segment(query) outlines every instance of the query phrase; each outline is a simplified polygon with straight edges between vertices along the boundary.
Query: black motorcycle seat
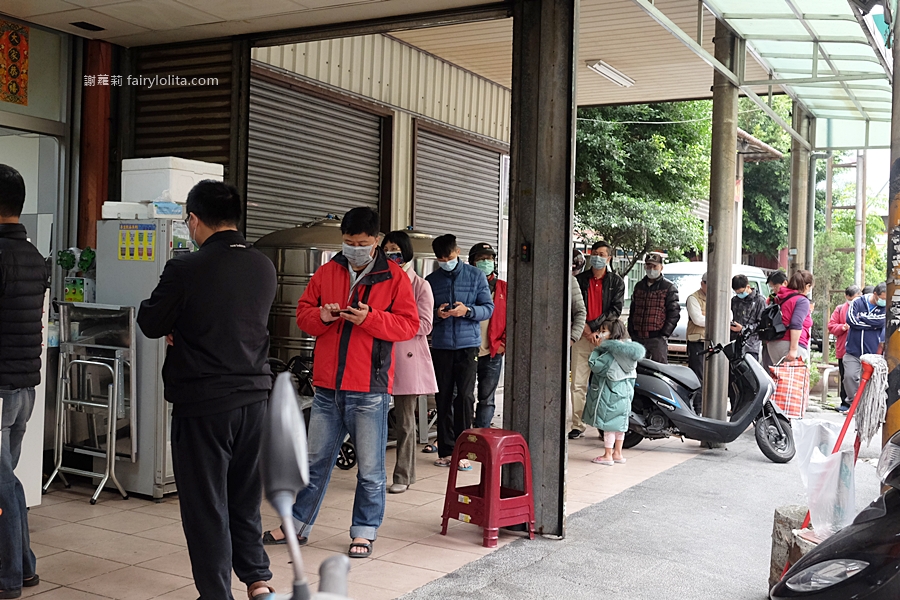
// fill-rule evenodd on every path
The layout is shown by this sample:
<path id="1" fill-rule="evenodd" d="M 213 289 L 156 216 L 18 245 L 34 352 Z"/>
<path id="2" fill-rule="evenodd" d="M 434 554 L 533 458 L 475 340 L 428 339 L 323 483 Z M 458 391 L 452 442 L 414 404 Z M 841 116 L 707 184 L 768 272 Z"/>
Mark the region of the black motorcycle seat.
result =
<path id="1" fill-rule="evenodd" d="M 693 390 L 701 387 L 701 383 L 694 372 L 690 368 L 685 366 L 665 364 L 656 362 L 649 359 L 643 359 L 639 361 L 639 366 L 652 371 L 656 371 L 680 383 L 689 389 Z"/>

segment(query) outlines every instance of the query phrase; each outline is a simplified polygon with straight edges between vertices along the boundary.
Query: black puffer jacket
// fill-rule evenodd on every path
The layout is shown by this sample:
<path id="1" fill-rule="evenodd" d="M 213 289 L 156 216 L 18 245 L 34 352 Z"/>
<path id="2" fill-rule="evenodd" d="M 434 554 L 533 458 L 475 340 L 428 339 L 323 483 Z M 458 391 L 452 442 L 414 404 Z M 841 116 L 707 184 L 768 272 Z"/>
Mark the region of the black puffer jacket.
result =
<path id="1" fill-rule="evenodd" d="M 24 224 L 0 224 L 0 388 L 15 389 L 35 387 L 41 382 L 42 316 L 44 294 L 48 287 L 49 271 L 44 258 L 35 247 L 28 241 Z"/>
<path id="2" fill-rule="evenodd" d="M 602 307 L 603 313 L 597 318 L 592 321 L 586 321 L 592 331 L 597 331 L 603 321 L 611 319 L 618 319 L 622 313 L 624 302 L 625 284 L 623 278 L 608 268 L 603 279 L 602 296 Z M 588 307 L 588 294 L 590 281 L 593 277 L 593 270 L 589 268 L 575 277 L 579 285 L 586 308 Z"/>

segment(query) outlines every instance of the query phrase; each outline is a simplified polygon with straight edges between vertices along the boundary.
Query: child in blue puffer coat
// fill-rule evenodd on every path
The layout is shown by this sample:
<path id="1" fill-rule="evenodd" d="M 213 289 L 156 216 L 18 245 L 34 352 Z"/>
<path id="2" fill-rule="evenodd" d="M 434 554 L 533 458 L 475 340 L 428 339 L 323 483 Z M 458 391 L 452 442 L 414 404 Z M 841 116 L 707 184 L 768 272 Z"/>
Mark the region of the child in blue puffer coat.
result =
<path id="1" fill-rule="evenodd" d="M 645 356 L 645 349 L 641 344 L 628 340 L 626 327 L 617 319 L 604 321 L 599 330 L 601 343 L 591 354 L 589 362 L 592 373 L 583 416 L 584 422 L 601 430 L 604 434 L 605 453 L 591 462 L 608 466 L 627 462 L 622 453 L 624 435 L 627 430 L 633 396 L 637 362 Z"/>

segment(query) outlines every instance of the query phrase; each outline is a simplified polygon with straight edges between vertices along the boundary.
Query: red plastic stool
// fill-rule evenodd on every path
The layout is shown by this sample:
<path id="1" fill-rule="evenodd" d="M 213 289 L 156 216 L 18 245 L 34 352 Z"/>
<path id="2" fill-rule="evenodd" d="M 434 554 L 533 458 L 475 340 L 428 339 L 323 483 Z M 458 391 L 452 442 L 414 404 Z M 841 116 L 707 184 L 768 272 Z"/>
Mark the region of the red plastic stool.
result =
<path id="1" fill-rule="evenodd" d="M 534 538 L 534 503 L 532 489 L 532 470 L 528 446 L 522 435 L 514 431 L 486 428 L 465 430 L 457 440 L 451 461 L 442 519 L 441 535 L 446 535 L 448 522 L 451 518 L 483 527 L 483 546 L 489 548 L 497 547 L 498 528 L 527 523 L 530 540 Z M 463 458 L 482 464 L 480 482 L 476 485 L 457 488 L 458 464 Z M 501 465 L 520 463 L 524 466 L 525 491 L 501 486 Z"/>

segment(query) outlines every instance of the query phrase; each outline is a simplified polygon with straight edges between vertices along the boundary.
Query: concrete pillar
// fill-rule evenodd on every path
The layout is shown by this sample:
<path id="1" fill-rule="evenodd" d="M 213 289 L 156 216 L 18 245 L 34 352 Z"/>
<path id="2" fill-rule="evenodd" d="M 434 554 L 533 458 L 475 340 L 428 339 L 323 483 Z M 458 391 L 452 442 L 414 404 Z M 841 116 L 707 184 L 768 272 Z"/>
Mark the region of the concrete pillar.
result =
<path id="1" fill-rule="evenodd" d="M 815 153 L 810 153 L 809 157 L 807 190 L 807 215 L 806 238 L 805 246 L 806 250 L 806 254 L 803 268 L 813 273 L 814 237 L 815 230 L 816 178 L 816 161 L 819 156 Z M 814 121 L 811 121 L 810 128 L 812 131 Z"/>
<path id="2" fill-rule="evenodd" d="M 792 161 L 790 195 L 790 206 L 788 240 L 789 262 L 789 274 L 799 269 L 805 268 L 807 261 L 806 249 L 807 237 L 808 207 L 808 183 L 809 151 L 802 146 L 798 141 L 792 139 L 791 156 Z M 809 121 L 806 114 L 798 103 L 794 102 L 792 111 L 793 115 L 792 127 L 805 139 L 809 139 Z"/>
<path id="3" fill-rule="evenodd" d="M 736 159 L 736 174 L 735 197 L 735 214 L 734 237 L 734 264 L 742 264 L 743 249 L 742 242 L 743 208 L 744 168 L 745 164 L 744 156 L 738 152 Z"/>
<path id="4" fill-rule="evenodd" d="M 883 442 L 886 443 L 893 434 L 900 430 L 900 351 L 900 335 L 897 330 L 900 325 L 900 84 L 893 86 L 893 97 L 891 131 L 891 160 L 889 194 L 889 207 L 887 257 L 887 279 L 888 317 L 886 321 L 886 336 L 885 355 L 889 371 L 888 396 L 886 422 L 883 427 Z M 900 64 L 900 44 L 895 43 L 892 50 L 894 65 Z M 893 24 L 895 41 L 900 33 L 900 19 L 895 13 Z"/>
<path id="5" fill-rule="evenodd" d="M 854 253 L 854 283 L 861 288 L 865 286 L 865 256 L 866 224 L 866 187 L 865 150 L 858 150 L 856 162 L 856 187 Z"/>
<path id="6" fill-rule="evenodd" d="M 709 228 L 709 247 L 707 276 L 706 337 L 713 343 L 729 343 L 731 314 L 730 310 L 732 265 L 734 255 L 735 189 L 738 101 L 738 89 L 716 71 L 713 83 L 712 141 L 711 154 Z M 727 414 L 728 370 L 727 359 L 719 353 L 705 362 L 703 394 L 703 416 L 725 421 Z M 717 21 L 715 33 L 715 57 L 725 65 L 734 66 L 735 36 L 721 21 Z"/>
<path id="7" fill-rule="evenodd" d="M 833 176 L 834 162 L 833 155 L 829 152 L 828 154 L 826 168 L 826 231 L 831 232 L 832 228 L 833 198 Z"/>
<path id="8" fill-rule="evenodd" d="M 569 367 L 570 281 L 574 195 L 575 69 L 578 0 L 519 0 L 514 4 L 512 111 L 510 156 L 511 171 L 509 238 L 509 286 L 507 339 L 507 362 L 504 404 L 504 427 L 523 433 L 529 445 L 532 460 L 536 526 L 538 533 L 562 536 L 565 528 L 566 406 Z M 514 486 L 516 474 L 509 474 Z"/>

